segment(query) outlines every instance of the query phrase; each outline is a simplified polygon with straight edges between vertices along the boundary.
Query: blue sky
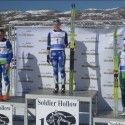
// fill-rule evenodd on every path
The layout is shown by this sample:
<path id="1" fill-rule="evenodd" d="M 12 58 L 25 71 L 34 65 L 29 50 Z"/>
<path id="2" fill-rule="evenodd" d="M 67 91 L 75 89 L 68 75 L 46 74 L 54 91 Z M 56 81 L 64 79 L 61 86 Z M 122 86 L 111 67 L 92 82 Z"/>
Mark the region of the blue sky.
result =
<path id="1" fill-rule="evenodd" d="M 69 10 L 70 8 L 71 3 L 75 3 L 77 7 L 77 9 L 81 10 L 89 8 L 95 8 L 102 9 L 109 8 L 107 9 L 112 8 L 121 7 L 125 7 L 125 0 L 0 0 L 0 10 L 22 10 L 39 9 L 51 9 L 65 11 L 65 10 Z"/>

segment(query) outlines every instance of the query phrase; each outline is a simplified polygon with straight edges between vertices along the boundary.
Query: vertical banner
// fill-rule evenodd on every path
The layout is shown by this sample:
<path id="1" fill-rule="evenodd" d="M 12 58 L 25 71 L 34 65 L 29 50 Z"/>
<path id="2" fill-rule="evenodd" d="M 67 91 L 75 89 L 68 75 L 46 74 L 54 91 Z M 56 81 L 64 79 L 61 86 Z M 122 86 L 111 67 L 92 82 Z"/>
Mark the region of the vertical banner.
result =
<path id="1" fill-rule="evenodd" d="M 36 27 L 16 27 L 16 31 L 17 35 L 16 44 L 17 52 L 16 50 L 17 64 L 17 89 L 16 87 L 17 92 L 16 92 L 18 95 L 23 93 L 24 94 L 38 89 L 43 87 L 43 78 L 45 74 L 49 77 L 52 74 L 48 72 L 52 71 L 51 70 L 50 68 L 46 63 L 46 52 L 47 36 L 47 32 L 42 32 L 47 29 Z M 44 65 L 44 70 L 43 68 Z"/>
<path id="2" fill-rule="evenodd" d="M 98 41 L 96 39 L 96 29 L 78 28 L 76 28 L 75 31 L 76 35 L 75 40 L 76 38 L 75 45 L 76 43 L 75 54 L 75 69 L 76 73 L 75 74 L 76 90 L 90 90 L 88 89 L 97 90 L 98 88 L 97 82 L 98 84 L 97 78 L 98 64 L 97 65 L 98 58 L 97 60 L 98 53 L 96 45 L 98 44 Z"/>
<path id="3" fill-rule="evenodd" d="M 0 125 L 13 125 L 13 123 L 12 120 L 13 122 L 12 117 L 13 119 L 12 114 L 12 105 L 4 104 L 0 104 Z"/>
<path id="4" fill-rule="evenodd" d="M 109 28 L 101 29 L 98 31 L 99 35 L 99 58 L 100 72 L 101 76 L 100 74 L 100 83 L 101 89 L 99 90 L 105 102 L 105 106 L 106 104 L 106 103 L 112 108 L 114 109 L 113 87 L 114 85 L 113 68 L 113 35 L 115 28 L 116 27 L 107 27 Z M 118 42 L 117 46 L 118 52 L 122 50 L 122 46 L 123 32 L 123 28 L 120 28 L 119 26 L 117 34 L 118 39 L 117 44 Z M 118 104 L 118 110 L 122 111 L 120 110 L 122 110 L 121 100 L 121 96 L 120 85 L 119 83 L 119 88 L 118 88 L 119 93 L 118 95 L 119 99 Z"/>
<path id="5" fill-rule="evenodd" d="M 48 98 L 38 98 L 36 101 L 36 125 L 79 125 L 79 101 L 74 99 L 56 99 L 52 98 L 54 99 Z"/>

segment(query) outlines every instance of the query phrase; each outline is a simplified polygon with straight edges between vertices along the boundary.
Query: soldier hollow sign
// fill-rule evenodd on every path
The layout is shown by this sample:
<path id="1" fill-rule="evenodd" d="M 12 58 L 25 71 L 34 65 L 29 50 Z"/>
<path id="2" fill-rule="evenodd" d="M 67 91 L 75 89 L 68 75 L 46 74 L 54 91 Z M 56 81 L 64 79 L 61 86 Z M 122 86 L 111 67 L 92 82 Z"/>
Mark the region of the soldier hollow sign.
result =
<path id="1" fill-rule="evenodd" d="M 39 125 L 79 125 L 79 102 L 78 100 L 70 99 L 58 99 L 52 98 L 54 99 L 46 98 L 38 98 L 36 101 L 36 124 Z"/>

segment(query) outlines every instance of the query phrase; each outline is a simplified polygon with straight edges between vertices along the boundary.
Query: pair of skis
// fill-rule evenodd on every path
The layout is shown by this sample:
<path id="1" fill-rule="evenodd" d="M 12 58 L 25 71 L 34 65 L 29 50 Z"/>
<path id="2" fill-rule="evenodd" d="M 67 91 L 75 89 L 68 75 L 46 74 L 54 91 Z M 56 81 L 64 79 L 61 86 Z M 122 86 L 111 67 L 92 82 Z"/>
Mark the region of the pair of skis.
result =
<path id="1" fill-rule="evenodd" d="M 113 58 L 114 68 L 113 66 L 114 74 L 114 82 L 113 91 L 113 95 L 114 97 L 113 96 L 114 100 L 114 117 L 117 117 L 118 115 L 118 77 L 119 63 L 119 59 L 117 49 L 117 45 L 118 37 L 117 33 L 118 27 L 116 26 L 113 36 L 114 41 L 113 46 Z"/>

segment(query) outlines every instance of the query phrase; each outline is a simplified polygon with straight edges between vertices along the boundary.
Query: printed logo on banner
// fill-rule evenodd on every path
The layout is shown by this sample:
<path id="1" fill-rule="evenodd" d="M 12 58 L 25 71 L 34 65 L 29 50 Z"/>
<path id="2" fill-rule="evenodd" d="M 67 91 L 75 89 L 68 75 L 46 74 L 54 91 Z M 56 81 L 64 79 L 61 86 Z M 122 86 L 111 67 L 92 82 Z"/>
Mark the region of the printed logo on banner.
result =
<path id="1" fill-rule="evenodd" d="M 121 122 L 111 121 L 107 124 L 110 125 L 125 125 L 125 122 Z"/>
<path id="2" fill-rule="evenodd" d="M 39 125 L 79 125 L 79 101 L 71 99 L 58 99 L 42 98 L 38 98 L 36 101 L 36 124 Z"/>
<path id="3" fill-rule="evenodd" d="M 67 112 L 59 111 L 55 111 L 51 113 L 46 117 L 47 124 L 48 123 L 50 125 L 54 124 L 55 125 L 62 125 L 67 124 L 68 125 L 72 125 L 76 124 L 76 120 L 74 116 Z"/>
<path id="4" fill-rule="evenodd" d="M 0 125 L 13 125 L 12 122 L 12 106 L 11 105 L 3 104 L 5 105 L 1 104 L 0 105 Z"/>
<path id="5" fill-rule="evenodd" d="M 6 116 L 2 114 L 0 114 L 0 125 L 8 125 L 9 123 L 9 118 Z"/>

